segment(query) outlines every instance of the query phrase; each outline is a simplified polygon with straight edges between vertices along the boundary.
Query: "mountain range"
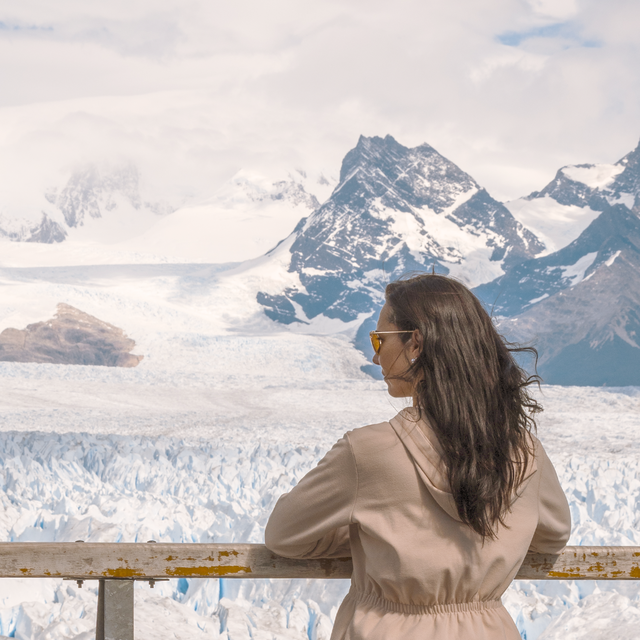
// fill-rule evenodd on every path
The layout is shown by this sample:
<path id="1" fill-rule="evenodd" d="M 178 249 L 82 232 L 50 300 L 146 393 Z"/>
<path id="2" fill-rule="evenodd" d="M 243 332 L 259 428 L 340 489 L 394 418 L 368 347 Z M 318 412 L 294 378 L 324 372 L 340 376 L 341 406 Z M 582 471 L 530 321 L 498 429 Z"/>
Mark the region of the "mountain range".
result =
<path id="1" fill-rule="evenodd" d="M 256 298 L 271 319 L 284 324 L 307 322 L 320 315 L 358 323 L 355 345 L 370 356 L 367 335 L 374 324 L 383 301 L 385 283 L 409 272 L 431 270 L 464 279 L 496 318 L 498 326 L 509 340 L 536 345 L 540 353 L 539 371 L 546 382 L 560 384 L 601 385 L 640 385 L 640 146 L 612 166 L 583 164 L 561 168 L 552 183 L 518 202 L 501 204 L 463 171 L 427 144 L 409 150 L 389 136 L 362 138 L 343 160 L 339 183 L 328 200 L 297 227 L 292 236 L 273 252 L 274 258 L 286 262 L 288 271 L 298 277 L 299 285 L 289 286 L 276 294 L 259 291 Z M 534 224 L 527 226 L 526 208 L 536 210 Z"/>
<path id="2" fill-rule="evenodd" d="M 26 216 L 14 216 L 0 205 L 0 237 L 13 241 L 48 244 L 62 243 L 71 238 L 84 240 L 113 243 L 140 233 L 155 224 L 161 218 L 176 209 L 168 203 L 146 201 L 141 194 L 139 169 L 133 164 L 126 163 L 114 166 L 99 166 L 95 164 L 84 164 L 70 172 L 64 184 L 46 189 L 41 195 L 40 205 Z"/>
<path id="3" fill-rule="evenodd" d="M 409 148 L 390 137 L 362 137 L 344 159 L 337 182 L 296 170 L 281 180 L 269 180 L 241 171 L 209 200 L 172 211 L 168 206 L 146 202 L 140 195 L 140 175 L 133 165 L 107 171 L 90 165 L 72 175 L 64 187 L 44 194 L 51 208 L 43 210 L 39 225 L 0 225 L 0 234 L 15 241 L 67 244 L 85 228 L 99 230 L 111 223 L 121 247 L 153 255 L 173 255 L 215 263 L 250 259 L 224 276 L 233 288 L 253 297 L 253 304 L 235 304 L 245 314 L 236 323 L 250 331 L 267 318 L 273 329 L 332 333 L 346 332 L 364 354 L 371 356 L 368 334 L 384 301 L 384 287 L 391 280 L 410 272 L 432 270 L 457 277 L 469 285 L 492 313 L 501 332 L 510 340 L 535 344 L 540 352 L 539 371 L 547 383 L 588 385 L 640 385 L 640 146 L 613 165 L 580 164 L 561 168 L 551 182 L 541 190 L 512 202 L 500 203 L 464 171 L 427 144 Z M 136 234 L 122 231 L 135 216 Z M 373 375 L 376 368 L 363 368 Z"/>
<path id="4" fill-rule="evenodd" d="M 539 370 L 546 382 L 560 384 L 597 385 L 640 385 L 640 146 L 613 165 L 580 165 L 561 168 L 552 182 L 540 191 L 527 196 L 528 202 L 551 201 L 551 206 L 578 207 L 595 212 L 596 216 L 578 237 L 564 247 L 550 254 L 522 261 L 509 267 L 504 275 L 477 288 L 475 292 L 501 316 L 499 326 L 512 340 L 535 341 L 540 352 Z"/>

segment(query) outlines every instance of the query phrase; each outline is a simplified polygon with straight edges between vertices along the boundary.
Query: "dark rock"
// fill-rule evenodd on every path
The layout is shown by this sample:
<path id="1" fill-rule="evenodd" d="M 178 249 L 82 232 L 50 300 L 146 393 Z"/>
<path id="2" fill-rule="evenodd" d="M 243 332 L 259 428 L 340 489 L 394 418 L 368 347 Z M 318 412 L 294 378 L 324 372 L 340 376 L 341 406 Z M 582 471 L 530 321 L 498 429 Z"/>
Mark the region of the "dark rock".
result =
<path id="1" fill-rule="evenodd" d="M 22 362 L 133 367 L 137 366 L 143 357 L 129 353 L 135 346 L 135 341 L 127 337 L 122 330 L 64 303 L 60 303 L 53 319 L 28 325 L 24 331 L 9 327 L 0 333 L 0 361 L 11 362 Z"/>
<path id="2" fill-rule="evenodd" d="M 631 152 L 621 159 L 617 164 L 622 165 L 625 167 L 621 174 L 618 175 L 609 190 L 618 197 L 622 193 L 640 194 L 640 141 L 638 146 Z"/>
<path id="3" fill-rule="evenodd" d="M 31 229 L 30 234 L 25 240 L 27 242 L 31 242 L 46 243 L 50 244 L 57 243 L 64 241 L 67 236 L 67 232 L 56 222 L 50 218 L 43 212 L 41 223 L 37 226 Z"/>
<path id="4" fill-rule="evenodd" d="M 284 295 L 278 295 L 274 296 L 260 292 L 257 295 L 257 301 L 265 307 L 265 314 L 271 319 L 284 324 L 290 324 L 297 321 L 295 309 L 289 299 Z"/>
<path id="5" fill-rule="evenodd" d="M 496 315 L 513 316 L 525 311 L 532 301 L 544 296 L 548 297 L 573 285 L 572 278 L 565 276 L 565 269 L 561 268 L 573 265 L 589 254 L 596 253 L 596 257 L 585 273 L 585 277 L 594 271 L 617 251 L 630 247 L 640 248 L 640 218 L 623 205 L 607 206 L 604 212 L 589 225 L 577 239 L 562 249 L 550 255 L 513 264 L 504 275 L 491 282 L 475 288 L 474 292 Z"/>

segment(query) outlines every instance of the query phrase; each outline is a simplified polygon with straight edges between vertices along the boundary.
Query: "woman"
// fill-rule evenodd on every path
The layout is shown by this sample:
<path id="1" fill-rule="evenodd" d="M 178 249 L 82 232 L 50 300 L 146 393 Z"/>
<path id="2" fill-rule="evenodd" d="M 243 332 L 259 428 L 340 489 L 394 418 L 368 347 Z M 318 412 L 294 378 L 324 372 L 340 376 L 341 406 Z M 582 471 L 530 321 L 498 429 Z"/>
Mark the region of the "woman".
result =
<path id="1" fill-rule="evenodd" d="M 352 587 L 336 615 L 332 639 L 380 640 L 518 640 L 521 636 L 499 599 L 516 574 L 528 550 L 555 554 L 564 548 L 570 533 L 569 507 L 554 470 L 539 441 L 530 432 L 535 425 L 532 414 L 542 409 L 527 393 L 527 386 L 537 379 L 527 377 L 495 329 L 490 318 L 473 294 L 457 281 L 438 275 L 422 275 L 389 284 L 376 330 L 371 335 L 375 353 L 373 361 L 380 366 L 391 397 L 413 397 L 413 408 L 405 409 L 388 422 L 356 429 L 346 434 L 288 495 L 281 496 L 266 527 L 266 544 L 274 553 L 293 558 L 353 557 Z"/>

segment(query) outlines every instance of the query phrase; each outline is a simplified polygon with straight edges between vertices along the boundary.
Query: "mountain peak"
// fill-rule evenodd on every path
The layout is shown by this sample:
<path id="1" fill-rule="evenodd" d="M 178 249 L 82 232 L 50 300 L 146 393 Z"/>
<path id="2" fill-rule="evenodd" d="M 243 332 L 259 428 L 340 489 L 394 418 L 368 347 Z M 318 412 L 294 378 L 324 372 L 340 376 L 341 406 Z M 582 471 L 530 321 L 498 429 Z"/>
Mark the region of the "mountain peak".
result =
<path id="1" fill-rule="evenodd" d="M 347 153 L 341 167 L 339 184 L 334 193 L 346 204 L 355 196 L 369 199 L 380 198 L 382 205 L 405 210 L 409 207 L 427 207 L 438 213 L 454 205 L 461 194 L 480 187 L 470 176 L 427 144 L 412 148 L 406 147 L 396 141 L 390 134 L 383 138 L 361 136 L 356 147 Z"/>
<path id="2" fill-rule="evenodd" d="M 289 285 L 281 290 L 258 293 L 257 299 L 269 317 L 281 323 L 312 322 L 318 315 L 348 323 L 356 321 L 364 331 L 363 318 L 376 312 L 383 302 L 383 289 L 388 280 L 408 272 L 430 270 L 435 263 L 440 273 L 460 274 L 473 284 L 488 281 L 502 273 L 502 261 L 536 254 L 542 246 L 535 236 L 522 227 L 502 204 L 496 201 L 466 173 L 427 144 L 408 149 L 388 134 L 385 138 L 360 136 L 356 146 L 347 153 L 342 164 L 339 183 L 330 198 L 297 229 L 287 244 L 288 259 L 281 250 L 277 258 L 287 260 L 287 272 L 298 275 L 299 285 Z"/>

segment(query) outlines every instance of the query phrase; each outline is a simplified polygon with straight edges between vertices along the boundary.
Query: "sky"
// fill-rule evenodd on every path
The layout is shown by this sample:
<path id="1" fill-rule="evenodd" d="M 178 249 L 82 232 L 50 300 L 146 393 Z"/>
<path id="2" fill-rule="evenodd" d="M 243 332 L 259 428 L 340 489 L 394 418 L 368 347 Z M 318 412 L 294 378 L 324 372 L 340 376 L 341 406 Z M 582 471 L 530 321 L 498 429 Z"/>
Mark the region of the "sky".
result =
<path id="1" fill-rule="evenodd" d="M 178 203 L 207 198 L 241 168 L 277 177 L 294 167 L 338 175 L 341 160 L 361 135 L 391 135 L 408 147 L 427 142 L 466 171 L 499 200 L 508 200 L 542 188 L 563 164 L 615 162 L 635 147 L 640 137 L 640 2 L 629 0 L 363 0 L 206 0 L 0 1 L 0 211 L 13 216 L 36 206 L 45 189 L 62 183 L 72 170 L 87 163 L 132 163 L 139 167 L 148 197 Z"/>

